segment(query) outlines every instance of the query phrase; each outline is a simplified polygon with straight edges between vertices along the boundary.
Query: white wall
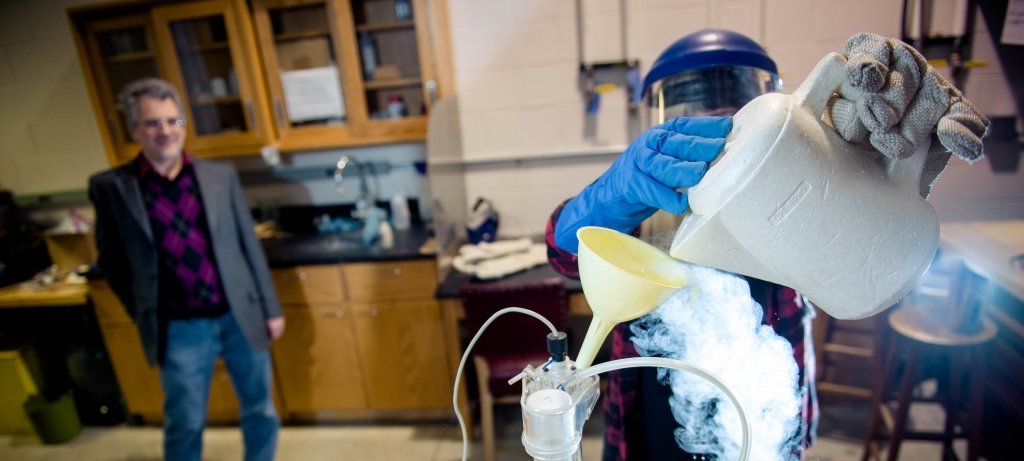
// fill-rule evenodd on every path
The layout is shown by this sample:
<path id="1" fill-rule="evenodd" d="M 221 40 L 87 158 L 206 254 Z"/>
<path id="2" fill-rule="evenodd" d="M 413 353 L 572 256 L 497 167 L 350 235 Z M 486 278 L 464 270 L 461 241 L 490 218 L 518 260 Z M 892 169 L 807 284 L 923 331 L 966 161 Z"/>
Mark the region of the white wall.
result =
<path id="1" fill-rule="evenodd" d="M 596 121 L 596 137 L 586 137 L 583 100 L 578 86 L 575 0 L 448 0 L 461 125 L 463 156 L 467 164 L 466 197 L 470 204 L 478 195 L 490 198 L 502 213 L 502 231 L 505 236 L 541 233 L 551 209 L 597 177 L 610 162 L 610 157 L 582 156 L 578 162 L 564 161 L 555 166 L 539 159 L 568 152 L 620 150 L 628 142 L 626 96 L 621 92 L 605 95 Z M 889 36 L 899 35 L 900 1 L 870 0 L 854 3 L 838 0 L 626 0 L 627 57 L 639 59 L 643 73 L 665 47 L 683 35 L 708 26 L 730 28 L 746 34 L 763 44 L 778 65 L 788 93 L 804 79 L 818 60 L 828 52 L 841 50 L 846 39 L 856 32 L 872 32 Z M 619 0 L 584 0 L 584 56 L 597 60 L 622 58 Z M 968 94 L 988 113 L 1006 115 L 1006 88 L 998 69 L 990 67 L 973 79 Z M 983 163 L 970 167 L 955 165 L 945 174 L 935 197 L 950 200 L 964 185 L 990 181 L 992 175 Z M 1024 216 L 1023 192 L 1020 172 L 1015 177 L 1001 178 L 999 190 L 981 193 L 980 199 L 1011 203 L 1010 209 L 995 203 L 1000 215 Z M 943 219 L 986 218 L 985 213 L 963 213 L 970 208 L 960 205 L 938 207 L 941 213 L 953 208 Z M 494 159 L 520 159 L 516 162 L 485 163 Z"/>
<path id="2" fill-rule="evenodd" d="M 75 50 L 65 12 L 66 7 L 88 2 L 81 0 L 2 0 L 0 4 L 0 188 L 10 189 L 19 194 L 32 194 L 85 188 L 87 175 L 106 167 L 107 160 Z"/>

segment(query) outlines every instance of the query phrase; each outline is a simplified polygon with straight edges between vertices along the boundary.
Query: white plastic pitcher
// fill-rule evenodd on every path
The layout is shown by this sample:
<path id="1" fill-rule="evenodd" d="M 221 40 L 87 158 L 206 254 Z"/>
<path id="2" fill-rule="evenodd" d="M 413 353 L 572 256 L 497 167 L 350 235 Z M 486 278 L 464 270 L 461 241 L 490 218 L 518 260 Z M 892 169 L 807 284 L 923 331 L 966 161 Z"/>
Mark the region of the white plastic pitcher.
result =
<path id="1" fill-rule="evenodd" d="M 937 247 L 939 226 L 934 208 L 919 196 L 918 186 L 929 143 L 907 160 L 889 161 L 845 141 L 820 119 L 827 101 L 845 79 L 845 59 L 834 52 L 820 61 L 806 81 L 791 96 L 775 93 L 765 94 L 750 102 L 737 113 L 723 152 L 699 184 L 689 190 L 690 208 L 677 231 L 669 254 L 676 258 L 792 287 L 837 319 L 865 318 L 888 308 L 909 292 L 930 264 Z"/>

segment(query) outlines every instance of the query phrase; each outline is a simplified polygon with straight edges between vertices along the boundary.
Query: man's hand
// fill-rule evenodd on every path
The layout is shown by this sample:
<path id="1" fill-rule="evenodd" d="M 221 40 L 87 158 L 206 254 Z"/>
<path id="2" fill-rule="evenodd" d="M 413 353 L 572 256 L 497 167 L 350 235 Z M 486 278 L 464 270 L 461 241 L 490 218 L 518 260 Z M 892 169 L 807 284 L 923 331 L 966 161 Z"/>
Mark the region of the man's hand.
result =
<path id="1" fill-rule="evenodd" d="M 681 215 L 688 207 L 688 196 L 676 189 L 695 186 L 706 173 L 709 163 L 717 157 L 725 143 L 725 137 L 732 125 L 731 117 L 678 117 L 648 130 L 635 139 L 606 172 L 563 207 L 554 232 L 556 244 L 562 249 L 574 253 L 578 251 L 577 229 L 584 226 L 601 226 L 624 232 L 630 232 L 659 209 Z"/>
<path id="2" fill-rule="evenodd" d="M 285 318 L 282 316 L 269 319 L 266 322 L 267 330 L 271 341 L 278 339 L 282 336 L 285 330 Z"/>
<path id="3" fill-rule="evenodd" d="M 903 159 L 912 155 L 922 141 L 934 135 L 920 186 L 920 195 L 927 197 L 937 177 L 945 167 L 951 153 L 969 162 L 977 160 L 983 153 L 982 137 L 988 128 L 988 120 L 954 87 L 933 69 L 915 49 L 903 42 L 873 34 L 861 33 L 850 38 L 843 49 L 847 59 L 847 78 L 828 111 L 835 129 L 845 140 L 855 143 L 868 143 L 882 154 L 893 159 Z"/>

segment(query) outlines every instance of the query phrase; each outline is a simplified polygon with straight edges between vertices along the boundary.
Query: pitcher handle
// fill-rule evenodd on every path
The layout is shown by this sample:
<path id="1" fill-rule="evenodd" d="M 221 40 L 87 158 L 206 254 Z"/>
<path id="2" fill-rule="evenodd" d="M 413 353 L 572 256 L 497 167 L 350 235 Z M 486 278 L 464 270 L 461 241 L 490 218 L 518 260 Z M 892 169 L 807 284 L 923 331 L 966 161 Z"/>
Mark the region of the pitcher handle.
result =
<path id="1" fill-rule="evenodd" d="M 841 85 L 845 81 L 846 75 L 845 71 L 846 59 L 837 52 L 832 52 L 821 59 L 801 85 L 796 89 L 792 95 L 797 105 L 804 107 L 811 111 L 816 118 L 820 118 L 823 113 L 828 102 L 832 95 Z"/>
<path id="2" fill-rule="evenodd" d="M 838 90 L 845 81 L 846 75 L 845 69 L 847 60 L 840 53 L 831 52 L 820 60 L 804 82 L 796 89 L 792 95 L 796 104 L 809 110 L 819 120 L 834 92 Z M 903 160 L 887 158 L 881 160 L 886 173 L 898 187 L 908 193 L 916 195 L 919 193 L 919 185 L 931 139 L 925 139 L 917 147 L 915 154 Z"/>

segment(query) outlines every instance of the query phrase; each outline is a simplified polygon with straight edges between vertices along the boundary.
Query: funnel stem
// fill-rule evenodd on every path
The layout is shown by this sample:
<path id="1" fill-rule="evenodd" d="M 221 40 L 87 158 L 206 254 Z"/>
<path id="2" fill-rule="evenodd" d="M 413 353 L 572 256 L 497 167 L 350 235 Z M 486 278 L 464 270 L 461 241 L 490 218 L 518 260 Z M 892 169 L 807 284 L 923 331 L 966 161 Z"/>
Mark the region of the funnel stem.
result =
<path id="1" fill-rule="evenodd" d="M 577 369 L 581 369 L 589 367 L 593 362 L 597 353 L 603 344 L 608 334 L 616 323 L 595 316 L 592 320 L 578 355 L 577 354 L 575 365 Z"/>

